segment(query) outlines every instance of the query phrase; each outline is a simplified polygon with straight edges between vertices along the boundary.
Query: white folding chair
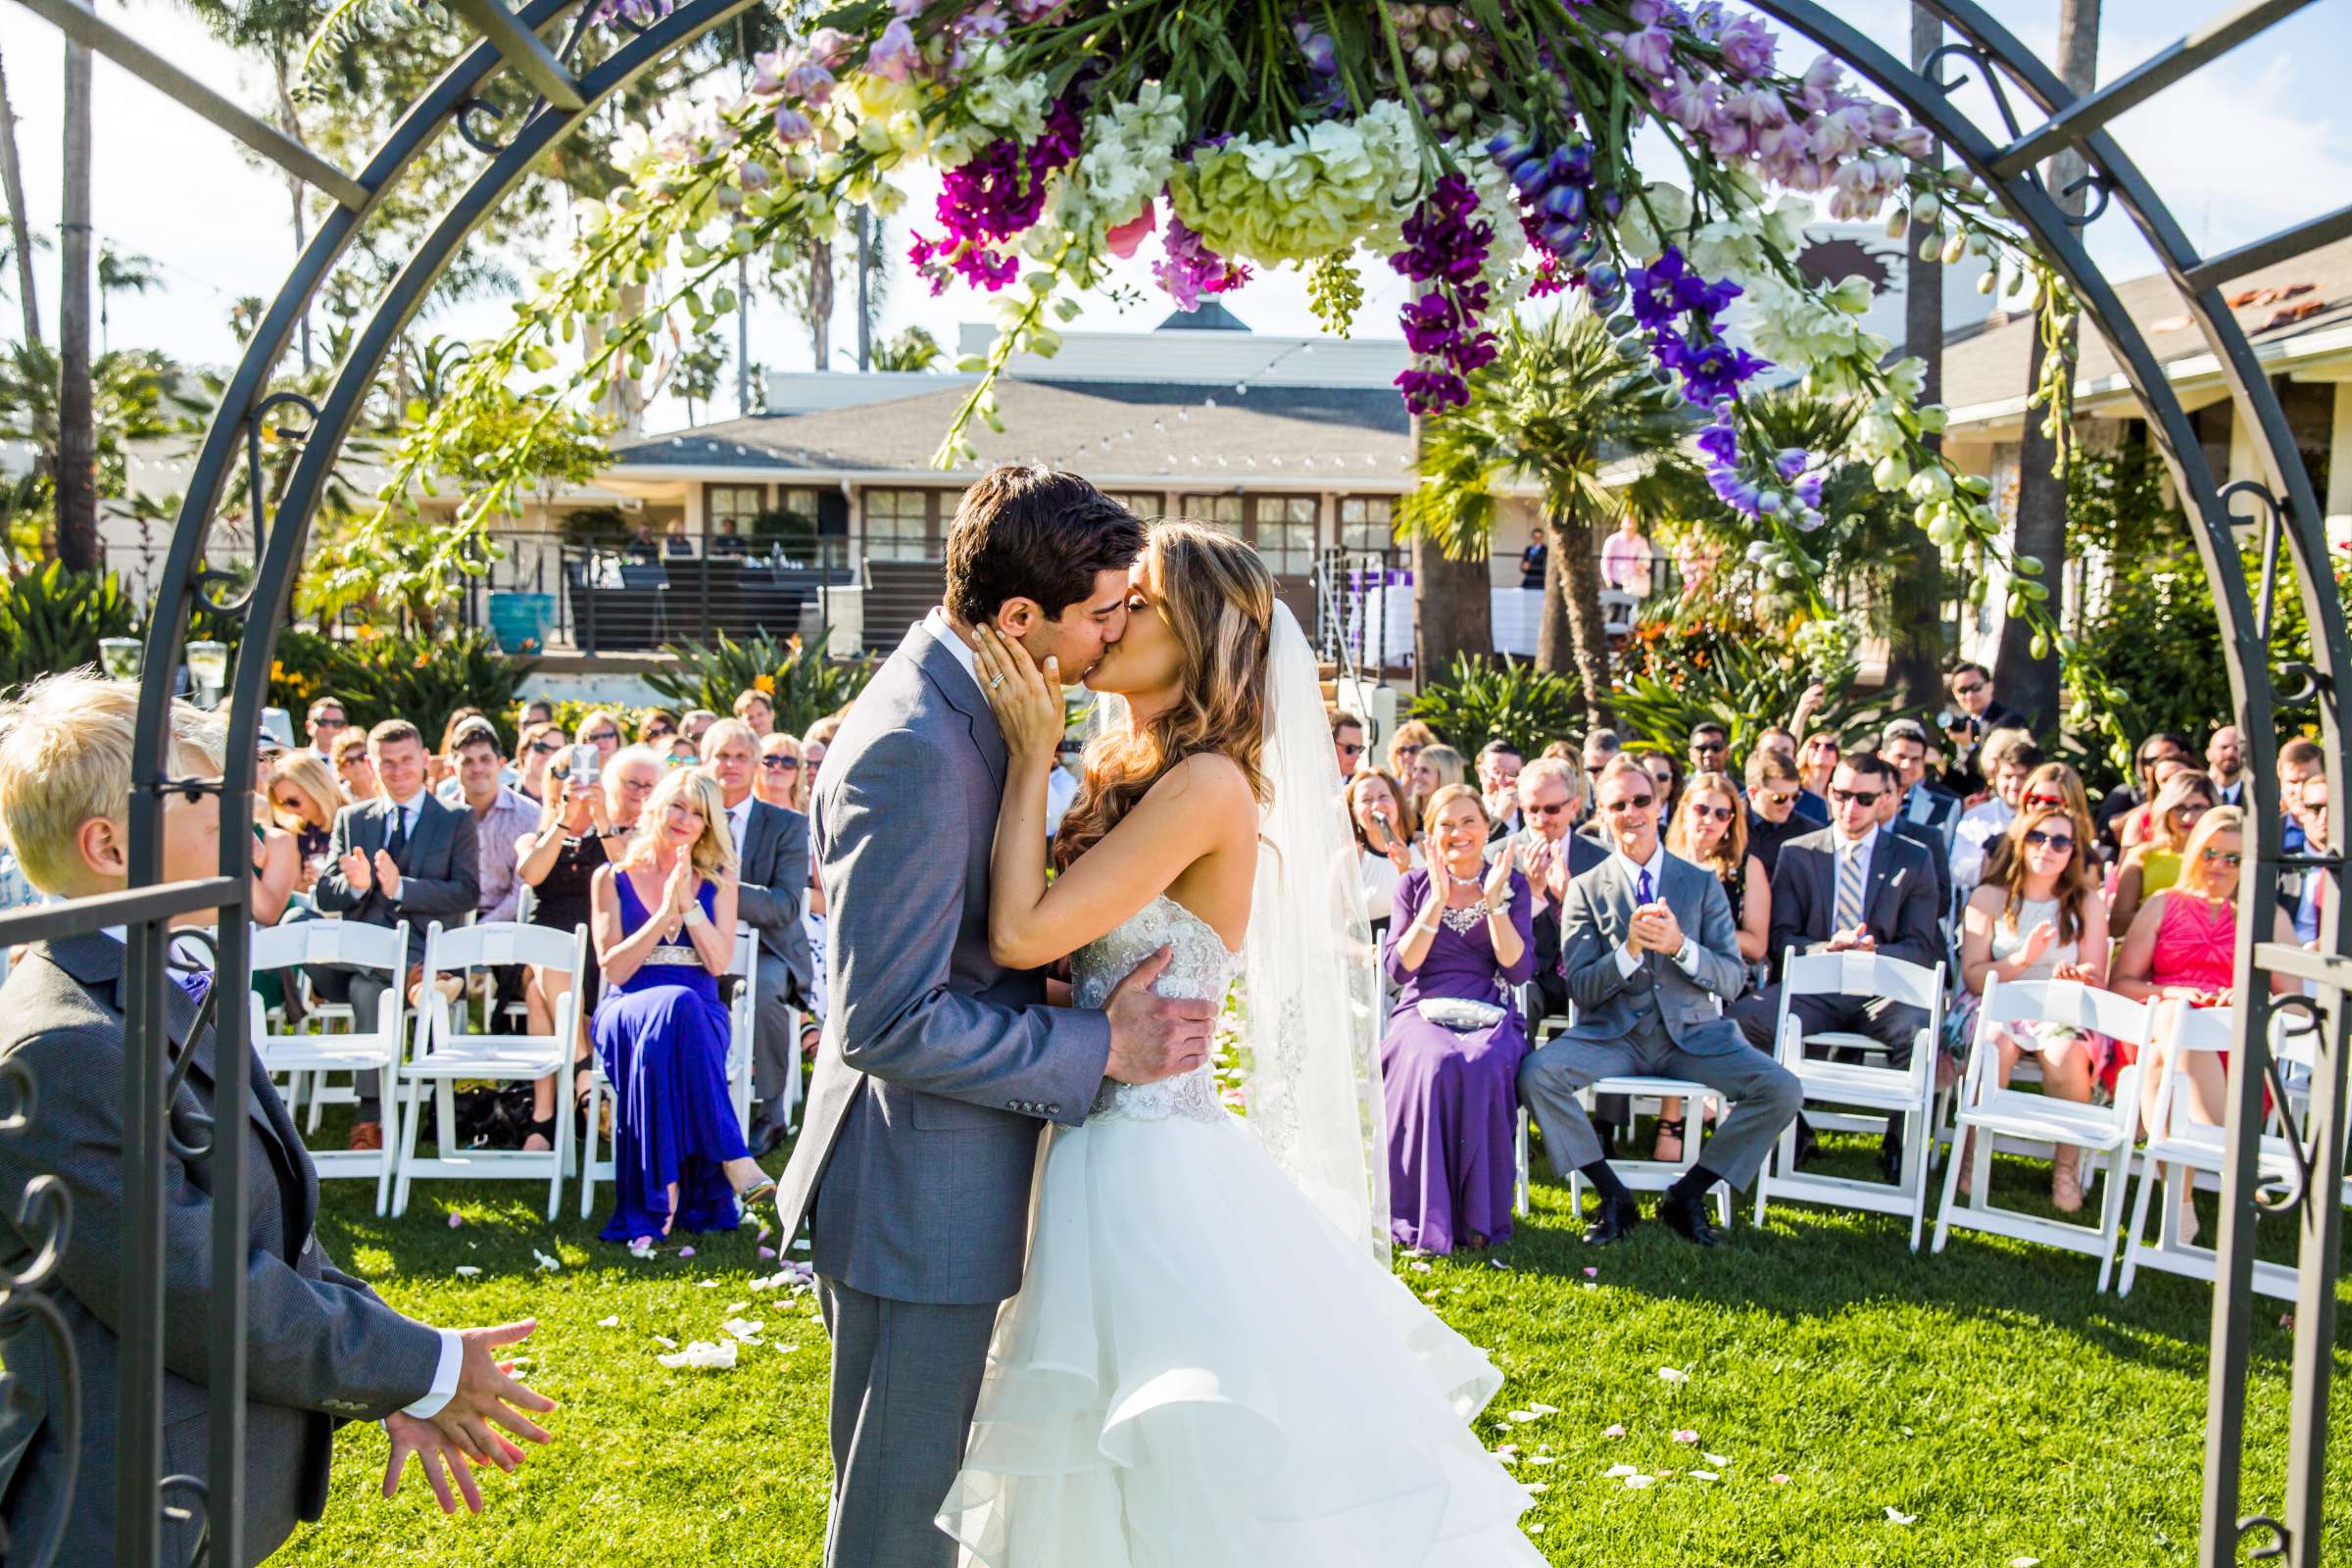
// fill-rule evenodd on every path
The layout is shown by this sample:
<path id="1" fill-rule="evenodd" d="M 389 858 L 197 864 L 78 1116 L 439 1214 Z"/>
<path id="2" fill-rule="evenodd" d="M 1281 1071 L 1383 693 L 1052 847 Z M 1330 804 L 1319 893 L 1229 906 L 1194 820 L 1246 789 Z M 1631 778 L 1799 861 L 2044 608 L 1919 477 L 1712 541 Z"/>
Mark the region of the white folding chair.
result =
<path id="1" fill-rule="evenodd" d="M 319 1027 L 307 1033 L 283 1027 L 283 1014 L 271 1014 L 259 995 L 248 991 L 251 1042 L 269 1075 L 287 1078 L 286 1098 L 290 1119 L 299 1105 L 304 1077 L 312 1076 L 312 1130 L 316 1130 L 324 1076 L 329 1073 L 377 1074 L 379 1098 L 388 1108 L 394 1104 L 394 1081 L 407 1031 L 405 985 L 409 933 L 407 922 L 389 928 L 356 921 L 321 919 L 251 930 L 251 970 L 280 972 L 287 988 L 300 984 L 303 965 L 332 962 L 383 973 L 385 988 L 376 1019 L 358 1020 L 350 1004 L 338 1004 L 333 1010 L 349 1027 L 330 1034 L 315 1011 L 307 1021 Z M 329 1150 L 311 1152 L 313 1165 L 320 1179 L 372 1178 L 376 1184 L 376 1214 L 385 1213 L 395 1167 L 395 1140 L 387 1139 L 378 1151 Z"/>
<path id="2" fill-rule="evenodd" d="M 1971 1229 L 2087 1253 L 2100 1261 L 2095 1291 L 2104 1292 L 2110 1279 L 2137 1122 L 2139 1066 L 2125 1067 L 2110 1105 L 2072 1102 L 2046 1094 L 2029 1094 L 1998 1084 L 1999 1026 L 2042 1022 L 2095 1032 L 2147 1051 L 2154 1029 L 2156 1006 L 2073 981 L 2001 982 L 1988 975 L 1966 1067 L 1959 1084 L 1957 1149 L 1969 1148 L 1968 1133 L 1975 1132 L 1970 1190 L 1964 1206 L 1955 1200 L 1963 1162 L 1956 1152 L 1949 1161 L 1932 1250 L 1941 1252 L 1951 1228 Z M 2094 1227 L 1995 1207 L 1989 1197 L 1990 1158 L 2001 1138 L 2080 1148 L 2085 1166 L 2104 1162 L 2107 1176 Z"/>
<path id="3" fill-rule="evenodd" d="M 757 932 L 739 922 L 730 972 L 740 978 L 729 1007 L 729 1041 L 726 1066 L 730 1098 L 740 1128 L 749 1133 L 757 1004 L 759 946 Z M 586 1145 L 581 1167 L 580 1217 L 591 1217 L 598 1181 L 617 1179 L 613 1154 L 599 1152 L 603 1113 L 608 1104 L 617 1108 L 617 1098 L 604 1069 L 601 1054 L 592 1053 L 590 1097 L 587 1105 Z M 794 1050 L 797 1057 L 797 1017 L 795 1013 Z"/>
<path id="4" fill-rule="evenodd" d="M 2219 1179 L 2224 1169 L 2225 1128 L 2197 1119 L 2186 1065 L 2192 1053 L 2224 1053 L 2232 1047 L 2234 1008 L 2196 1008 L 2172 1002 L 2158 1013 L 2170 1019 L 2165 1061 L 2146 1140 L 2141 1150 L 2139 1182 L 2124 1250 L 2118 1294 L 2128 1296 L 2142 1265 L 2213 1283 L 2217 1273 L 2217 1252 L 2182 1240 L 2178 1224 L 2180 1194 L 2174 1190 L 2173 1168 L 2179 1167 L 2191 1189 L 2201 1175 Z M 2298 1180 L 2295 1151 L 2283 1136 L 2260 1134 L 2258 1179 L 2266 1183 Z M 2292 1300 L 2299 1295 L 2297 1266 L 2257 1260 L 2253 1264 L 2253 1288 L 2263 1294 Z M 2164 1191 L 2156 1243 L 2145 1243 L 2147 1211 L 2160 1183 Z"/>
<path id="5" fill-rule="evenodd" d="M 1628 1134 L 1641 1114 L 1657 1114 L 1665 1098 L 1681 1098 L 1685 1104 L 1686 1132 L 1681 1159 L 1669 1161 L 1615 1155 L 1607 1161 L 1628 1190 L 1662 1193 L 1696 1165 L 1702 1153 L 1705 1107 L 1711 1102 L 1721 1108 L 1724 1103 L 1720 1094 L 1694 1082 L 1635 1075 L 1598 1079 L 1579 1094 L 1589 1113 L 1602 1095 L 1626 1096 L 1629 1103 Z M 1712 1192 L 1720 1224 L 1728 1230 L 1732 1223 L 1731 1192 L 1727 1184 L 1716 1182 Z M 1572 1206 L 1581 1208 L 1583 1176 L 1573 1170 L 1568 1177 Z"/>
<path id="6" fill-rule="evenodd" d="M 1771 1196 L 1911 1217 L 1911 1250 L 1917 1251 L 1922 1238 L 1932 1138 L 1936 1054 L 1943 1005 L 1943 965 L 1929 968 L 1873 953 L 1790 955 L 1784 965 L 1776 1037 L 1780 1063 L 1799 1079 L 1805 1105 L 1823 1104 L 1881 1113 L 1864 1125 L 1898 1116 L 1903 1124 L 1903 1161 L 1895 1184 L 1801 1173 L 1795 1168 L 1796 1133 L 1794 1122 L 1782 1134 L 1777 1155 L 1758 1172 L 1754 1220 L 1761 1226 Z M 1867 1036 L 1838 1030 L 1805 1037 L 1789 1004 L 1797 995 L 1832 995 L 1884 999 L 1922 1008 L 1929 1016 L 1915 1037 L 1908 1068 L 1807 1057 L 1806 1047 L 1885 1054 L 1886 1047 Z"/>
<path id="7" fill-rule="evenodd" d="M 392 1212 L 404 1215 L 414 1179 L 545 1178 L 549 1183 L 548 1218 L 555 1219 L 571 1157 L 570 1099 L 563 1079 L 571 1067 L 589 941 L 584 923 L 568 931 L 513 922 L 494 922 L 445 929 L 437 921 L 427 929 L 422 1008 L 415 1044 L 397 1072 L 399 1152 Z M 556 1074 L 554 1146 L 547 1152 L 463 1149 L 459 1143 L 453 1085 L 461 1081 L 533 1082 Z M 551 1033 L 470 1032 L 465 1027 L 466 993 L 455 1005 L 434 982 L 441 976 L 496 966 L 528 964 L 572 975 L 574 984 L 557 999 Z M 429 1086 L 436 1124 L 437 1156 L 429 1159 L 416 1153 Z"/>

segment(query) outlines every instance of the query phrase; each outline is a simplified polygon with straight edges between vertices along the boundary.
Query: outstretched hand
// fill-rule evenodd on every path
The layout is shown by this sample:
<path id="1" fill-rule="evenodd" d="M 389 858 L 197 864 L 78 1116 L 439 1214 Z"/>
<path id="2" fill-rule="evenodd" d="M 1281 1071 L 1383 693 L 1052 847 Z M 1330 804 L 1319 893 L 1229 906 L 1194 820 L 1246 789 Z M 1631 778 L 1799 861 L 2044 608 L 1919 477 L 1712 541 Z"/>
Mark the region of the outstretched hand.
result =
<path id="1" fill-rule="evenodd" d="M 1057 750 L 1067 723 L 1057 660 L 1049 655 L 1041 670 L 1020 643 L 1003 637 L 992 625 L 976 627 L 976 662 L 983 690 L 997 717 L 1010 756 L 1019 759 L 1052 758 Z"/>
<path id="2" fill-rule="evenodd" d="M 548 1412 L 557 1408 L 555 1401 L 512 1377 L 514 1363 L 495 1361 L 492 1349 L 521 1342 L 535 1329 L 535 1321 L 526 1320 L 497 1327 L 460 1331 L 464 1347 L 458 1388 L 448 1403 L 430 1422 L 444 1440 L 477 1462 L 486 1461 L 512 1473 L 525 1452 L 495 1430 L 500 1427 L 519 1438 L 544 1445 L 552 1437 L 520 1411 Z"/>
<path id="3" fill-rule="evenodd" d="M 430 1422 L 396 1412 L 383 1423 L 390 1438 L 390 1449 L 381 1494 L 388 1499 L 395 1496 L 406 1472 L 408 1457 L 414 1453 L 443 1514 L 455 1515 L 458 1501 L 451 1489 L 452 1477 L 468 1512 L 478 1515 L 482 1509 L 481 1495 L 466 1451 Z M 497 1433 L 491 1435 L 511 1462 L 519 1462 L 523 1452 Z"/>

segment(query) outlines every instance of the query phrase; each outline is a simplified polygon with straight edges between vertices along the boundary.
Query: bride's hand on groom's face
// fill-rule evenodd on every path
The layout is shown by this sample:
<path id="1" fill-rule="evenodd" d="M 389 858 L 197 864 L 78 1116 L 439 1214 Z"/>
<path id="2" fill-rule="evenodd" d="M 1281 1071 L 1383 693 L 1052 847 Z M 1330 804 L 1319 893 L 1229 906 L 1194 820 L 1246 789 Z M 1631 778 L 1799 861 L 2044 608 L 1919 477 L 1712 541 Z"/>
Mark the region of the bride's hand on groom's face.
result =
<path id="1" fill-rule="evenodd" d="M 1041 671 L 1022 645 L 1000 634 L 992 625 L 977 627 L 976 663 L 985 693 L 995 712 L 1009 752 L 1017 758 L 1053 758 L 1067 725 L 1057 661 L 1049 655 Z"/>

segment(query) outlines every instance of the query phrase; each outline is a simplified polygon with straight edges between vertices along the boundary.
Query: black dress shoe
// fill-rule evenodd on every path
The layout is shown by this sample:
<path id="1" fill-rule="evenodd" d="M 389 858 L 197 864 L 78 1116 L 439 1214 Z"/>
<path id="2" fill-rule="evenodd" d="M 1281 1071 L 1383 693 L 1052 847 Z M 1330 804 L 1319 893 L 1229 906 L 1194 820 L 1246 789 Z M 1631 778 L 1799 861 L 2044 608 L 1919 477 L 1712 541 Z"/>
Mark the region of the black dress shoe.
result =
<path id="1" fill-rule="evenodd" d="M 1898 1184 L 1901 1179 L 1903 1164 L 1903 1138 L 1899 1126 L 1891 1126 L 1884 1136 L 1879 1153 L 1879 1164 L 1884 1179 L 1890 1185 Z"/>
<path id="2" fill-rule="evenodd" d="M 764 1158 L 782 1145 L 789 1135 L 788 1127 L 782 1121 L 761 1122 L 753 1128 L 751 1138 L 751 1152 L 754 1158 Z"/>
<path id="3" fill-rule="evenodd" d="M 1623 1239 L 1640 1221 L 1640 1211 L 1631 1196 L 1612 1200 L 1604 1200 L 1583 1237 L 1585 1245 L 1601 1246 L 1613 1244 Z"/>
<path id="4" fill-rule="evenodd" d="M 1701 1196 L 1687 1200 L 1666 1199 L 1661 1201 L 1658 1211 L 1659 1218 L 1671 1229 L 1694 1245 L 1706 1248 L 1723 1246 L 1724 1238 L 1711 1222 L 1705 1198 Z"/>

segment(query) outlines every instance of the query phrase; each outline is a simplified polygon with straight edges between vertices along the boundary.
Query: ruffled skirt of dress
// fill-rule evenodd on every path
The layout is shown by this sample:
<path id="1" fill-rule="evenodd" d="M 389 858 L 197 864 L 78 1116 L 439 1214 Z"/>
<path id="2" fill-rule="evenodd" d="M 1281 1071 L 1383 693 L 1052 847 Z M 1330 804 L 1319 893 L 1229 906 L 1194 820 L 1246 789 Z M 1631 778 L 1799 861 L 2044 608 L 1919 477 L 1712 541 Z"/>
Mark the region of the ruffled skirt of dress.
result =
<path id="1" fill-rule="evenodd" d="M 1024 1289 L 1001 1313 L 964 1465 L 938 1519 L 964 1545 L 963 1561 L 993 1568 L 1541 1568 L 1544 1560 L 1515 1525 L 1532 1498 L 1483 1447 L 1467 1424 L 1501 1384 L 1491 1362 L 1308 1204 L 1238 1121 L 1104 1119 L 1052 1132 L 1042 1161 Z"/>

